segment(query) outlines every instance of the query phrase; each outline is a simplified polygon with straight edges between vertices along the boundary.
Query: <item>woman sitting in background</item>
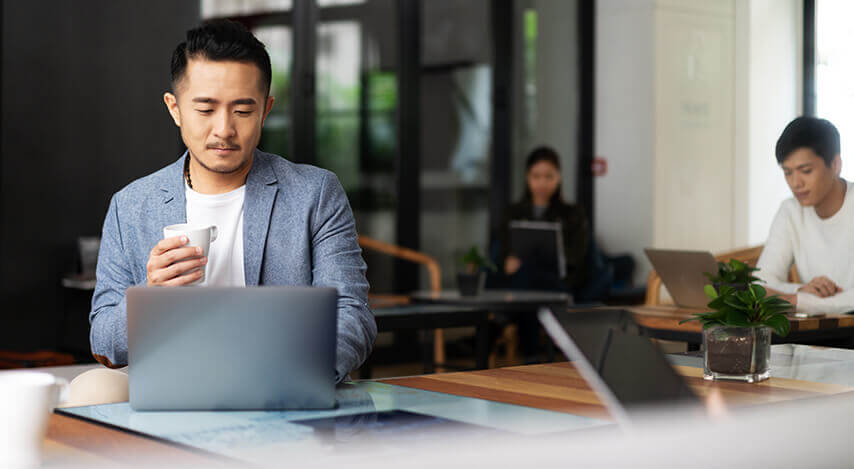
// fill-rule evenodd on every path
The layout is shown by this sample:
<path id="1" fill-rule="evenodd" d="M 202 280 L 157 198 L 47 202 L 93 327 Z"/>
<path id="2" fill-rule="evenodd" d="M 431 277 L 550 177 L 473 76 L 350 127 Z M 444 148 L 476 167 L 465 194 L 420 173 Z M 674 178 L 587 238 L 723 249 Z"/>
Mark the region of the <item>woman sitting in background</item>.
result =
<path id="1" fill-rule="evenodd" d="M 572 293 L 585 282 L 585 260 L 590 242 L 589 223 L 582 207 L 564 202 L 561 193 L 561 178 L 559 157 L 553 149 L 542 146 L 535 149 L 529 154 L 526 164 L 526 189 L 522 200 L 508 208 L 503 219 L 499 236 L 503 269 L 509 280 L 509 287 L 515 289 L 546 290 L 557 290 Z M 521 259 L 513 249 L 510 233 L 510 222 L 518 220 L 556 222 L 561 224 L 565 262 L 565 276 L 561 278 L 554 268 L 545 268 L 537 263 L 536 259 Z"/>

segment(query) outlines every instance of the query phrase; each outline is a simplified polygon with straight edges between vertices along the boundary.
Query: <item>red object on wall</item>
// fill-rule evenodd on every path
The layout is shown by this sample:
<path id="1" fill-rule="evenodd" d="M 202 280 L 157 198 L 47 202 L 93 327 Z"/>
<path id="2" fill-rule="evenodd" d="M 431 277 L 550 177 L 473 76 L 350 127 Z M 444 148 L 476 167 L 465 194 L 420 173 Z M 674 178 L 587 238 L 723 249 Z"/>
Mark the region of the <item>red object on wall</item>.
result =
<path id="1" fill-rule="evenodd" d="M 605 176 L 608 170 L 608 163 L 606 158 L 602 157 L 595 157 L 591 165 L 591 171 L 593 175 L 598 177 Z"/>

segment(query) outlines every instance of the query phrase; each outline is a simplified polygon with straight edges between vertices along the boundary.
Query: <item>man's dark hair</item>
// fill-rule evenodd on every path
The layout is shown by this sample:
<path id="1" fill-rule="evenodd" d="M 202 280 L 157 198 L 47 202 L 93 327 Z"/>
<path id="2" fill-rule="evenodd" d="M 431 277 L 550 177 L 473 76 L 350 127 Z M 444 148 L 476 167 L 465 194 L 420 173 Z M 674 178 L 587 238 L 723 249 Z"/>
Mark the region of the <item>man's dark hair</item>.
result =
<path id="1" fill-rule="evenodd" d="M 826 165 L 830 167 L 835 156 L 840 154 L 840 134 L 834 125 L 827 120 L 813 117 L 801 116 L 790 122 L 783 131 L 777 142 L 775 151 L 777 160 L 780 165 L 789 157 L 791 153 L 801 148 L 809 148 L 817 155 L 822 158 Z"/>
<path id="2" fill-rule="evenodd" d="M 255 64 L 260 70 L 262 74 L 262 87 L 268 96 L 272 75 L 270 58 L 263 44 L 247 29 L 241 24 L 230 20 L 220 19 L 208 22 L 186 32 L 186 41 L 179 44 L 174 51 L 171 60 L 171 79 L 173 91 L 178 83 L 184 76 L 189 59 L 203 59 L 213 61 L 234 61 Z"/>

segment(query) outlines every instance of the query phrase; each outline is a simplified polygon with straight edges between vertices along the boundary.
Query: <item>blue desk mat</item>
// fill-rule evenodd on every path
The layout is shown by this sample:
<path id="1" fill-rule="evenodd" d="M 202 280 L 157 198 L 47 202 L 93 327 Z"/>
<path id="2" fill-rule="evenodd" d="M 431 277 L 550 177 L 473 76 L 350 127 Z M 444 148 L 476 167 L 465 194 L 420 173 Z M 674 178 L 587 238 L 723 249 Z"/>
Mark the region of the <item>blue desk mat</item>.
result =
<path id="1" fill-rule="evenodd" d="M 248 411 L 134 412 L 127 403 L 110 404 L 58 409 L 59 413 L 85 419 L 234 459 L 263 464 L 293 448 L 333 451 L 367 442 L 402 448 L 415 441 L 452 437 L 454 433 L 538 435 L 559 433 L 612 424 L 607 421 L 568 414 L 367 381 L 340 385 L 337 390 L 338 408 L 329 410 L 311 411 Z"/>

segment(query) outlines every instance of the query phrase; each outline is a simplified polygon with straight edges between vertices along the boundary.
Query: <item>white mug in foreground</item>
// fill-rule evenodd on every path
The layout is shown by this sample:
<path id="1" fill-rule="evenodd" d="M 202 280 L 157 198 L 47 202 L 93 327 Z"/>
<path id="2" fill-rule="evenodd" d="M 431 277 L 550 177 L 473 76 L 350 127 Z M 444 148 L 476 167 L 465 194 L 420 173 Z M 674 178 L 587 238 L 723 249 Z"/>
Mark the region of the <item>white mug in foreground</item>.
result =
<path id="1" fill-rule="evenodd" d="M 177 224 L 164 227 L 164 238 L 180 236 L 186 236 L 189 241 L 184 247 L 192 246 L 201 248 L 203 256 L 208 257 L 210 244 L 216 240 L 217 236 L 217 227 L 212 225 L 205 226 L 201 225 L 185 224 Z M 198 285 L 205 281 L 207 264 L 200 267 L 202 274 L 200 278 L 189 285 Z M 191 272 L 197 269 L 189 271 Z"/>
<path id="2" fill-rule="evenodd" d="M 48 373 L 33 371 L 10 371 L 0 373 L 0 468 L 23 468 L 38 467 L 41 463 L 41 452 L 46 433 L 49 416 L 53 408 L 67 398 L 68 390 L 67 382 Z"/>

